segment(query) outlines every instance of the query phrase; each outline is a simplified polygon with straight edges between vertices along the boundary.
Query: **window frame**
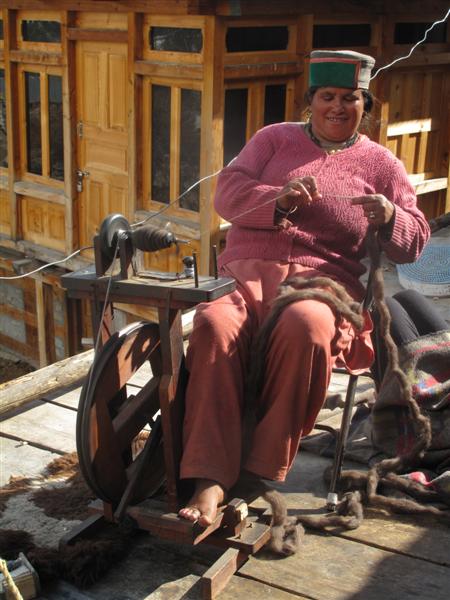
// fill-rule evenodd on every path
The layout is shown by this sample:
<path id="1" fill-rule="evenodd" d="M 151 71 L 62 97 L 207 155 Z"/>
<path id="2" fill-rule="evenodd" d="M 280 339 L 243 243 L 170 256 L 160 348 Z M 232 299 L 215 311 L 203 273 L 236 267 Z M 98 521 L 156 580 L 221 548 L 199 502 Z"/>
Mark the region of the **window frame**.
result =
<path id="1" fill-rule="evenodd" d="M 143 45 L 142 56 L 144 60 L 154 61 L 164 63 L 202 64 L 204 60 L 206 42 L 205 31 L 205 17 L 188 17 L 178 18 L 163 16 L 147 15 L 144 17 L 143 30 Z M 151 50 L 149 42 L 149 35 L 151 27 L 161 27 L 183 29 L 201 29 L 203 41 L 201 52 L 186 52 L 158 50 Z"/>
<path id="2" fill-rule="evenodd" d="M 181 113 L 181 97 L 182 89 L 194 90 L 201 93 L 201 109 L 200 118 L 203 123 L 205 95 L 202 81 L 196 81 L 184 79 L 173 80 L 160 77 L 144 77 L 142 84 L 142 146 L 143 150 L 142 169 L 142 186 L 143 210 L 160 211 L 164 209 L 164 213 L 183 218 L 187 218 L 191 221 L 200 221 L 200 213 L 201 199 L 198 211 L 180 207 L 179 202 L 172 204 L 180 196 L 180 155 Z M 159 85 L 171 88 L 170 122 L 171 124 L 170 133 L 169 204 L 163 203 L 152 199 L 151 195 L 152 183 L 152 134 L 151 130 L 152 114 L 152 96 L 151 91 L 152 85 Z M 200 136 L 199 171 L 202 178 L 202 136 Z"/>
<path id="3" fill-rule="evenodd" d="M 44 13 L 41 11 L 18 11 L 16 22 L 16 32 L 17 46 L 18 50 L 36 51 L 48 53 L 52 54 L 56 53 L 61 54 L 62 50 L 63 35 L 61 13 L 56 11 L 49 11 Z M 38 21 L 55 21 L 59 23 L 61 27 L 61 42 L 33 42 L 23 40 L 22 31 L 22 21 L 31 21 L 33 20 Z"/>
<path id="4" fill-rule="evenodd" d="M 49 75 L 55 75 L 61 77 L 62 87 L 64 74 L 62 68 L 53 66 L 21 63 L 18 67 L 17 77 L 18 77 L 19 120 L 21 125 L 19 133 L 20 144 L 20 176 L 22 180 L 47 185 L 58 188 L 64 189 L 66 173 L 63 180 L 61 180 L 50 177 L 50 150 L 49 117 L 48 78 Z M 27 147 L 26 91 L 25 86 L 25 73 L 34 73 L 39 74 L 40 78 L 41 106 L 40 119 L 41 117 L 41 145 L 42 167 L 42 175 L 28 172 Z M 62 159 L 64 163 L 64 148 L 65 140 L 63 140 L 63 155 Z M 64 102 L 62 102 L 63 119 L 64 121 Z"/>
<path id="5" fill-rule="evenodd" d="M 287 61 L 298 61 L 297 48 L 297 40 L 299 24 L 298 18 L 291 18 L 286 18 L 260 19 L 256 21 L 255 19 L 243 19 L 236 20 L 232 19 L 228 19 L 226 23 L 224 35 L 224 46 L 223 50 L 225 65 L 251 64 L 258 63 L 263 56 L 268 62 Z M 229 52 L 226 47 L 226 36 L 229 28 L 262 27 L 276 27 L 278 26 L 285 26 L 288 30 L 288 41 L 287 48 L 283 50 L 279 50 L 240 52 Z"/>

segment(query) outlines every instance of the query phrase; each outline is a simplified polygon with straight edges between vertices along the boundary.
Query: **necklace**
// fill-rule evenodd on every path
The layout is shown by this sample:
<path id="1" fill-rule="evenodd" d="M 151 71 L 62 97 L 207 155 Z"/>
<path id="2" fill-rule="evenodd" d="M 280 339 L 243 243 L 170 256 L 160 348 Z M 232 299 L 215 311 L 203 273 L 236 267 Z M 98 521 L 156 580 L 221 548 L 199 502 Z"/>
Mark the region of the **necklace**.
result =
<path id="1" fill-rule="evenodd" d="M 329 154 L 333 154 L 341 151 L 353 145 L 357 141 L 359 137 L 359 133 L 355 132 L 351 137 L 343 142 L 339 143 L 332 143 L 334 142 L 327 143 L 320 140 L 313 134 L 311 123 L 306 123 L 304 126 L 304 130 L 313 142 L 318 146 L 324 150 Z"/>

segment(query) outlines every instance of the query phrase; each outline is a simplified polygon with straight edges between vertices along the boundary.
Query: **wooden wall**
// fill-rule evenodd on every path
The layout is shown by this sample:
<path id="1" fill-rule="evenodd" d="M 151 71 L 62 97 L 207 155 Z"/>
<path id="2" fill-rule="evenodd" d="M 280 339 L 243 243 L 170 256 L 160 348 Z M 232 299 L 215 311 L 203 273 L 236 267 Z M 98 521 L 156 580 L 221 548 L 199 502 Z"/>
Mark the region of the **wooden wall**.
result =
<path id="1" fill-rule="evenodd" d="M 0 75 L 4 84 L 0 136 L 0 249 L 26 254 L 41 263 L 61 258 L 83 247 L 82 252 L 64 266 L 73 270 L 92 261 L 92 239 L 105 215 L 119 211 L 132 223 L 151 216 L 158 225 L 169 228 L 191 244 L 146 256 L 147 267 L 179 272 L 183 255 L 197 251 L 202 272 L 209 272 L 211 245 L 223 243 L 224 225 L 211 207 L 216 178 L 206 178 L 195 191 L 178 198 L 192 182 L 217 172 L 262 125 L 273 120 L 301 120 L 303 99 L 307 84 L 308 54 L 314 47 L 349 48 L 375 55 L 379 67 L 407 54 L 425 24 L 443 17 L 448 9 L 446 1 L 367 0 L 363 5 L 355 0 L 291 1 L 163 0 L 48 2 L 29 0 L 10 2 L 0 0 L 3 36 L 0 42 Z M 377 98 L 372 137 L 391 149 L 404 162 L 418 194 L 420 205 L 429 219 L 450 210 L 449 171 L 450 28 L 447 23 L 429 43 L 423 44 L 409 59 L 397 63 L 375 78 L 372 88 Z M 11 338 L 16 350 L 45 365 L 59 353 L 78 350 L 80 336 L 90 336 L 89 316 L 79 307 L 74 330 L 48 317 L 63 302 L 63 313 L 73 315 L 74 307 L 65 300 L 55 273 L 12 283 L 26 290 L 28 300 L 22 316 L 28 332 L 19 344 Z M 26 28 L 35 21 L 53 21 L 52 38 L 37 42 Z M 164 33 L 188 32 L 188 48 L 165 46 Z M 2 267 L 12 272 L 12 262 L 5 258 Z M 46 318 L 53 332 L 44 335 Z"/>

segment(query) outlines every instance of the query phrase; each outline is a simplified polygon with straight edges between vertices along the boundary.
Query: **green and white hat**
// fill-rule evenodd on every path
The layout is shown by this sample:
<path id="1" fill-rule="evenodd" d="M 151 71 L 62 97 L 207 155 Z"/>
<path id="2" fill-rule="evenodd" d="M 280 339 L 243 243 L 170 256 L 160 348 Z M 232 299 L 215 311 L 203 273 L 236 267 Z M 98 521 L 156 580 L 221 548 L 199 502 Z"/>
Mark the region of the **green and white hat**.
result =
<path id="1" fill-rule="evenodd" d="M 309 82 L 309 87 L 318 87 L 329 86 L 356 89 L 369 89 L 371 71 L 375 63 L 375 59 L 371 56 L 349 50 L 335 51 L 316 50 L 311 52 L 310 59 Z"/>

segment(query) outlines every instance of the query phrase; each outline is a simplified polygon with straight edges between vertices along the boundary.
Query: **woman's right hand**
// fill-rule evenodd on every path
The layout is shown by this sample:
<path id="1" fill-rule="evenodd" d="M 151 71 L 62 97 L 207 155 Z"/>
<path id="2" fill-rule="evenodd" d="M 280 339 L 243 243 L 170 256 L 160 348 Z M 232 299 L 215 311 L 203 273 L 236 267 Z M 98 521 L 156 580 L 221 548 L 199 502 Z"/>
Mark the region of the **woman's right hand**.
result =
<path id="1" fill-rule="evenodd" d="M 313 201 L 321 198 L 322 196 L 318 191 L 315 177 L 311 176 L 305 176 L 292 179 L 283 187 L 277 199 L 276 203 L 277 207 L 284 211 L 292 210 L 304 204 L 309 204 Z"/>

